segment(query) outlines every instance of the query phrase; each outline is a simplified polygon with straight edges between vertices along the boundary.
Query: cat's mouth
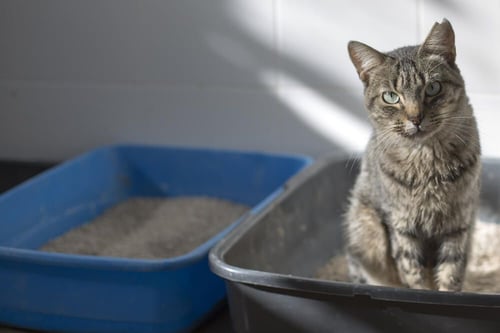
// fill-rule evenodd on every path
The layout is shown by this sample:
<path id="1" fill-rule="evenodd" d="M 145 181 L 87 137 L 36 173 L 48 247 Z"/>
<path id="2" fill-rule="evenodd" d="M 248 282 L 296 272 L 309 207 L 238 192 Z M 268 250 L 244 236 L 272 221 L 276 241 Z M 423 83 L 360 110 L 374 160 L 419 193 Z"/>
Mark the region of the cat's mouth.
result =
<path id="1" fill-rule="evenodd" d="M 413 124 L 410 126 L 406 126 L 405 130 L 402 133 L 404 137 L 412 139 L 418 139 L 425 138 L 429 136 L 434 132 L 428 126 L 418 125 L 413 125 Z"/>
<path id="2" fill-rule="evenodd" d="M 412 136 L 421 135 L 422 132 L 423 134 L 423 130 L 421 126 L 422 125 L 417 125 L 419 126 L 413 126 L 409 128 L 407 128 L 405 132 L 407 135 L 408 136 Z"/>

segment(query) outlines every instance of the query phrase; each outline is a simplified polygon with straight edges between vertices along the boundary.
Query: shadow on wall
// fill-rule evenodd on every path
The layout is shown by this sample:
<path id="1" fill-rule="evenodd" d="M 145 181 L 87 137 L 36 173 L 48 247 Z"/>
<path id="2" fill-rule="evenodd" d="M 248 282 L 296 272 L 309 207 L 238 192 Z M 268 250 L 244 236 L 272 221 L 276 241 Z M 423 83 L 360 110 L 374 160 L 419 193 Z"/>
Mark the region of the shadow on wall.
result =
<path id="1" fill-rule="evenodd" d="M 209 49 L 213 52 L 213 56 L 219 58 L 217 62 L 224 61 L 230 72 L 238 72 L 240 76 L 247 77 L 251 86 L 256 83 L 251 89 L 263 90 L 273 98 L 273 111 L 281 113 L 279 117 L 285 124 L 274 123 L 276 132 L 283 131 L 283 135 L 277 137 L 285 140 L 289 136 L 298 142 L 302 136 L 309 147 L 303 147 L 313 155 L 318 155 L 331 150 L 353 152 L 359 152 L 363 150 L 370 132 L 363 105 L 361 82 L 356 89 L 346 90 L 343 78 L 328 76 L 316 67 L 279 50 L 272 35 L 269 40 L 260 39 L 246 28 L 238 19 L 239 15 L 235 15 L 241 2 L 224 0 L 213 3 L 208 11 L 217 11 L 224 21 L 223 27 L 231 26 L 231 30 L 215 29 L 200 32 Z M 290 126 L 291 118 L 300 125 Z M 205 13 L 210 17 L 218 17 L 212 13 Z M 345 52 L 342 56 L 348 58 L 346 45 Z M 353 66 L 351 75 L 356 76 Z M 255 6 L 266 6 L 257 2 Z"/>
<path id="2" fill-rule="evenodd" d="M 346 44 L 350 34 L 355 40 L 365 27 L 361 26 L 351 32 L 353 16 L 360 21 L 390 23 L 377 25 L 375 38 L 390 34 L 394 26 L 412 28 L 389 38 L 379 38 L 387 46 L 417 39 L 416 19 L 417 0 L 394 3 L 397 8 L 407 8 L 406 17 L 368 1 L 358 1 L 368 7 L 361 12 L 355 4 L 346 4 L 341 9 L 334 1 L 318 0 L 312 4 L 304 0 L 282 1 L 223 0 L 205 1 L 112 0 L 102 1 L 55 0 L 27 5 L 22 1 L 0 1 L 0 106 L 3 111 L 0 126 L 0 154 L 5 157 L 39 158 L 57 160 L 105 144 L 120 142 L 136 142 L 304 153 L 317 156 L 332 150 L 362 151 L 370 132 L 362 97 L 362 86 L 348 57 Z M 447 0 L 441 0 L 442 6 L 448 6 L 454 15 L 462 15 L 455 4 Z M 288 30 L 281 30 L 285 22 Z"/>
<path id="3" fill-rule="evenodd" d="M 273 47 L 248 32 L 234 16 L 235 6 L 244 2 L 252 6 L 267 6 L 275 1 L 262 2 L 221 0 L 211 1 L 158 1 L 154 0 L 69 1 L 52 0 L 48 2 L 28 5 L 11 0 L 0 3 L 0 109 L 5 110 L 0 127 L 0 151 L 3 156 L 55 160 L 105 144 L 120 142 L 162 143 L 305 153 L 316 156 L 330 150 L 353 150 L 362 145 L 352 145 L 357 132 L 364 131 L 366 123 L 362 115 L 361 93 L 336 92 L 337 78 L 327 77 L 314 68 L 288 55 L 278 55 Z"/>
<path id="4" fill-rule="evenodd" d="M 361 82 L 356 89 L 348 89 L 343 77 L 328 75 L 313 64 L 309 63 L 283 51 L 279 44 L 275 22 L 272 36 L 263 37 L 249 30 L 247 26 L 238 20 L 241 16 L 238 12 L 246 9 L 238 6 L 242 3 L 226 0 L 224 7 L 225 19 L 232 23 L 233 28 L 230 33 L 218 32 L 206 32 L 206 38 L 208 45 L 215 54 L 226 60 L 228 64 L 247 71 L 247 75 L 254 76 L 257 82 L 274 96 L 277 104 L 287 112 L 289 116 L 295 117 L 304 127 L 303 131 L 310 131 L 329 144 L 332 148 L 326 150 L 340 150 L 350 152 L 362 152 L 370 134 L 370 128 L 364 109 Z M 344 55 L 348 59 L 347 42 L 342 48 Z M 353 66 L 351 75 L 357 77 Z M 250 6 L 249 2 L 244 6 Z M 276 20 L 275 15 L 272 20 Z"/>
<path id="5" fill-rule="evenodd" d="M 337 147 L 349 151 L 362 151 L 369 136 L 370 130 L 362 100 L 362 88 L 361 83 L 356 87 L 350 88 L 351 78 L 356 76 L 355 69 L 351 66 L 351 77 L 346 80 L 345 71 L 332 75 L 332 71 L 323 71 L 321 65 L 304 59 L 293 48 L 283 47 L 278 24 L 284 23 L 277 18 L 276 2 L 271 20 L 274 27 L 273 35 L 269 36 L 265 31 L 252 22 L 254 16 L 262 18 L 262 3 L 257 4 L 249 1 L 236 1 L 226 0 L 223 11 L 233 28 L 230 32 L 206 32 L 207 42 L 214 52 L 233 66 L 247 71 L 247 75 L 253 76 L 276 97 L 277 102 L 291 115 L 301 121 L 306 128 Z M 328 20 L 328 8 L 320 8 L 326 3 L 318 2 L 313 8 L 304 2 L 303 9 L 312 8 L 302 15 L 303 20 L 314 20 L 314 14 L 319 15 L 318 20 Z M 439 0 L 434 3 L 444 8 L 451 15 L 464 16 L 463 9 L 460 5 L 448 0 Z M 331 24 L 334 29 L 330 33 L 348 37 L 349 25 L 339 21 L 339 25 Z M 317 51 L 327 50 L 334 52 L 342 52 L 342 56 L 348 59 L 346 43 Z M 428 31 L 424 26 L 425 31 L 421 31 L 417 28 L 417 42 L 424 38 Z M 391 18 L 385 13 L 378 13 L 381 22 L 391 22 Z M 312 40 L 317 37 L 311 28 L 310 32 Z M 311 23 L 306 21 L 305 29 L 310 29 Z M 328 60 L 329 55 L 324 53 L 324 60 Z M 408 44 L 412 44 L 412 38 L 408 37 Z M 417 10 L 416 15 L 423 15 Z M 308 42 L 303 47 L 311 46 Z M 420 26 L 418 18 L 415 23 Z M 311 45 L 322 42 L 318 40 Z"/>

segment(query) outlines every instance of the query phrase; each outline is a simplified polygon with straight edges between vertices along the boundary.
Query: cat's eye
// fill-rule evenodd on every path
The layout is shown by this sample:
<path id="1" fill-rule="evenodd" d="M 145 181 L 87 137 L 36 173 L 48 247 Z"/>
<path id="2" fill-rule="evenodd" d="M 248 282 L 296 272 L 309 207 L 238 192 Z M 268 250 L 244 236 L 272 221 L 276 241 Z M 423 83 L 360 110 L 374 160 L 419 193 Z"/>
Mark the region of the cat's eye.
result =
<path id="1" fill-rule="evenodd" d="M 432 81 L 434 82 L 430 82 L 426 87 L 425 92 L 427 96 L 431 97 L 435 96 L 441 92 L 441 85 L 439 81 Z"/>
<path id="2" fill-rule="evenodd" d="M 383 93 L 382 97 L 385 102 L 389 104 L 394 104 L 398 103 L 400 99 L 399 95 L 394 92 L 390 91 L 387 91 Z"/>

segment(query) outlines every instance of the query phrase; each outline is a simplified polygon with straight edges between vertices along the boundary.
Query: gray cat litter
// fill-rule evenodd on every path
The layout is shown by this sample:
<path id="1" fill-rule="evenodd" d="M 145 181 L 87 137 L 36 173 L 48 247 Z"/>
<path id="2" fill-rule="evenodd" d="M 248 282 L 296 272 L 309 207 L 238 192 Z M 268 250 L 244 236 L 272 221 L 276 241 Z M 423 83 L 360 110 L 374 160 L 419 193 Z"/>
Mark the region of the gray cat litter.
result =
<path id="1" fill-rule="evenodd" d="M 202 244 L 241 216 L 249 207 L 224 200 L 206 197 L 178 197 L 176 198 L 133 198 L 112 207 L 94 220 L 77 227 L 45 244 L 41 249 L 42 251 L 101 256 L 148 259 L 170 258 L 185 254 Z"/>
<path id="2" fill-rule="evenodd" d="M 489 222 L 479 221 L 476 223 L 471 254 L 468 264 L 463 287 L 463 291 L 469 292 L 486 293 L 500 293 L 500 224 Z M 347 261 L 344 255 L 336 255 L 317 270 L 316 278 L 341 282 L 349 282 L 348 269 Z"/>

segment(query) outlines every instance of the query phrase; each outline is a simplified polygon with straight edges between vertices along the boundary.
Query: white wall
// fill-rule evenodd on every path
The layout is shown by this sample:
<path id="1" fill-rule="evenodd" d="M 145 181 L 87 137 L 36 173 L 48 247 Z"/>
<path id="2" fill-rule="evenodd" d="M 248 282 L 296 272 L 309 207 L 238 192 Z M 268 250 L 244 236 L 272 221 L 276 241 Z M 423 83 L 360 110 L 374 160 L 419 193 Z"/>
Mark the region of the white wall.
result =
<path id="1" fill-rule="evenodd" d="M 485 155 L 500 155 L 496 142 L 500 137 L 497 127 L 500 99 L 500 0 L 483 0 L 480 7 L 467 0 L 344 1 L 326 0 L 86 0 L 1 0 L 0 5 L 0 158 L 56 160 L 67 158 L 100 145 L 121 142 L 133 142 L 303 153 L 317 156 L 334 149 L 362 150 L 369 132 L 361 97 L 362 89 L 347 55 L 346 44 L 349 39 L 361 40 L 381 50 L 389 50 L 402 45 L 419 43 L 425 36 L 434 21 L 447 17 L 454 25 L 457 40 L 458 60 L 479 120 Z"/>

